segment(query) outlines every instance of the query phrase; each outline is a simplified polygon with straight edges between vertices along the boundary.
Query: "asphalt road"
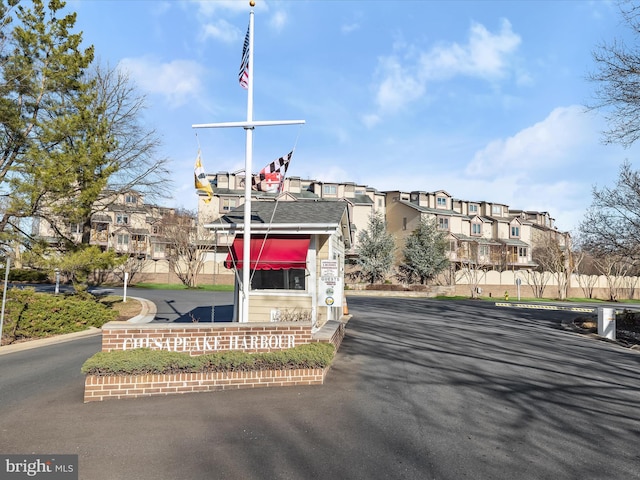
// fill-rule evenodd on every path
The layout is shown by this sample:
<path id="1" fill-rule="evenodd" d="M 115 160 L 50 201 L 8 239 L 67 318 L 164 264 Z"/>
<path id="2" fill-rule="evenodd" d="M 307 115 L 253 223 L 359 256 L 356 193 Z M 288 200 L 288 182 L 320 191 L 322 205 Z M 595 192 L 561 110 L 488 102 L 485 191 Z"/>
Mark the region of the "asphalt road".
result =
<path id="1" fill-rule="evenodd" d="M 92 348 L 92 339 L 80 340 L 55 347 L 0 356 L 0 392 L 10 389 L 17 393 L 0 397 L 0 453 L 78 453 L 80 460 L 80 478 L 90 480 L 145 479 L 301 479 L 324 478 L 373 479 L 640 479 L 640 355 L 617 346 L 560 329 L 559 323 L 569 312 L 499 308 L 483 302 L 449 303 L 417 299 L 355 297 L 348 299 L 352 321 L 324 386 L 244 390 L 83 404 L 79 359 Z M 38 355 L 27 365 L 35 377 L 23 383 L 9 373 L 31 355 Z M 49 368 L 54 382 L 47 382 L 36 370 Z M 40 382 L 47 385 L 42 391 L 32 384 Z"/>

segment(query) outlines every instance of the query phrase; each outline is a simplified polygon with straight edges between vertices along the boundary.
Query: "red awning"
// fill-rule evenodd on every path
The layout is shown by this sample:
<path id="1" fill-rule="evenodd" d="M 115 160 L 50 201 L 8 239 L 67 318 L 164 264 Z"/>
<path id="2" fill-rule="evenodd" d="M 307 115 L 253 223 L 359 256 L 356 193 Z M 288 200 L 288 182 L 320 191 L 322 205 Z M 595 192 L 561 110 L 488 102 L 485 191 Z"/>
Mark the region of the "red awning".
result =
<path id="1" fill-rule="evenodd" d="M 250 252 L 251 261 L 249 266 L 253 270 L 305 269 L 306 265 L 306 259 L 310 241 L 310 236 L 304 236 L 282 235 L 265 237 L 252 235 L 251 239 Z M 224 264 L 226 268 L 230 269 L 234 268 L 243 269 L 243 236 L 236 236 Z"/>

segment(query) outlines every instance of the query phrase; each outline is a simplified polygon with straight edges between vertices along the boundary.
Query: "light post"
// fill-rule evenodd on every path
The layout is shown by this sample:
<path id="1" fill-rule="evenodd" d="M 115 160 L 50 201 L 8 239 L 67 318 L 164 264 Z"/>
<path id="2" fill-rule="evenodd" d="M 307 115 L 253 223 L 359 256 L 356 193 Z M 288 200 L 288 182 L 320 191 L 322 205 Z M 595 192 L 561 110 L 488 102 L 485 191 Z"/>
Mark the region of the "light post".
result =
<path id="1" fill-rule="evenodd" d="M 2 339 L 3 325 L 5 309 L 6 297 L 8 285 L 8 276 L 10 268 L 10 257 L 6 257 L 6 269 L 5 274 L 4 287 L 2 299 L 2 303 L 0 315 L 0 344 L 1 346 Z"/>
<path id="2" fill-rule="evenodd" d="M 57 295 L 59 292 L 60 273 L 60 272 L 59 268 L 55 268 L 55 292 L 53 292 Z"/>

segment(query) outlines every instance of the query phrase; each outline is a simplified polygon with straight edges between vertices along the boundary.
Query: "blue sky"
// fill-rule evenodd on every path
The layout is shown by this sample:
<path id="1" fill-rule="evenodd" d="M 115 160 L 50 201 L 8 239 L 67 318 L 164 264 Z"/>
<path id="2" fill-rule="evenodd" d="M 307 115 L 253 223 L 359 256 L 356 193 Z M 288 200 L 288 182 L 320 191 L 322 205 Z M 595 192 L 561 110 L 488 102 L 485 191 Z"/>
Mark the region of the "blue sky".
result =
<path id="1" fill-rule="evenodd" d="M 445 190 L 457 199 L 505 203 L 515 209 L 549 211 L 560 230 L 575 230 L 591 202 L 592 187 L 613 186 L 621 163 L 627 158 L 634 166 L 637 148 L 602 145 L 600 133 L 605 126 L 601 114 L 586 111 L 584 105 L 592 101 L 594 86 L 585 78 L 595 68 L 590 54 L 598 44 L 627 36 L 614 1 L 439 1 L 255 0 L 254 120 L 306 120 L 305 126 L 258 127 L 254 134 L 253 172 L 296 147 L 288 175 L 319 180 L 356 182 L 381 190 Z M 93 44 L 100 62 L 125 69 L 147 100 L 146 123 L 157 130 L 164 143 L 159 154 L 171 158 L 175 196 L 162 204 L 195 209 L 197 204 L 193 181 L 193 165 L 200 145 L 204 167 L 210 173 L 239 170 L 244 167 L 245 134 L 242 129 L 192 129 L 193 124 L 246 120 L 246 91 L 239 86 L 237 76 L 250 8 L 247 1 L 70 0 L 66 8 L 77 12 L 76 28 L 83 31 L 85 44 Z"/>

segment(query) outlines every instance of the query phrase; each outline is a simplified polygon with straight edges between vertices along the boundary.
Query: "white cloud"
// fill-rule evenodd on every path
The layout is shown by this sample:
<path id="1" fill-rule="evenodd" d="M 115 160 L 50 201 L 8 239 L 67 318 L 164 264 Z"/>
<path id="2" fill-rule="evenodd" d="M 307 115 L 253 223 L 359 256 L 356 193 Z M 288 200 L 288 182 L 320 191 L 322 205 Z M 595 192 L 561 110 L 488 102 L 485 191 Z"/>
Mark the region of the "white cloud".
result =
<path id="1" fill-rule="evenodd" d="M 221 41 L 225 43 L 236 43 L 241 36 L 240 30 L 234 25 L 223 19 L 220 19 L 215 22 L 202 24 L 201 40 L 206 40 L 210 38 Z"/>
<path id="2" fill-rule="evenodd" d="M 220 11 L 224 11 L 236 13 L 245 12 L 249 12 L 250 8 L 248 0 L 198 0 L 194 2 L 198 5 L 198 13 L 202 16 L 209 17 Z M 258 1 L 255 8 L 266 8 L 266 2 L 262 1 Z"/>
<path id="3" fill-rule="evenodd" d="M 360 29 L 360 24 L 358 23 L 353 23 L 349 24 L 343 24 L 341 27 L 341 32 L 344 34 L 349 34 L 355 31 Z"/>
<path id="4" fill-rule="evenodd" d="M 376 103 L 380 112 L 395 112 L 424 95 L 427 90 L 427 84 L 431 81 L 441 81 L 457 76 L 464 76 L 493 81 L 506 77 L 513 68 L 511 64 L 511 57 L 520 44 L 520 37 L 512 31 L 511 24 L 503 19 L 499 33 L 493 34 L 482 25 L 474 22 L 470 29 L 468 42 L 463 45 L 456 43 L 445 45 L 439 45 L 426 52 L 416 54 L 415 47 L 395 44 L 397 54 L 380 58 L 377 73 L 379 80 L 377 86 Z M 516 71 L 518 81 L 528 81 L 526 72 Z M 404 60 L 408 59 L 419 59 L 413 64 Z"/>
<path id="5" fill-rule="evenodd" d="M 195 96 L 201 91 L 202 87 L 200 80 L 203 76 L 203 67 L 196 62 L 187 60 L 177 60 L 167 63 L 161 63 L 149 57 L 141 58 L 125 58 L 120 61 L 119 67 L 128 73 L 138 86 L 145 91 L 164 96 L 171 107 L 176 107 L 182 105 Z"/>
<path id="6" fill-rule="evenodd" d="M 466 169 L 466 174 L 481 177 L 493 176 L 502 170 L 515 168 L 523 174 L 533 170 L 538 170 L 552 168 L 556 169 L 561 165 L 568 165 L 581 159 L 577 153 L 585 145 L 592 144 L 597 131 L 593 116 L 585 112 L 583 107 L 576 106 L 556 108 L 542 121 L 517 133 L 509 138 L 494 140 L 476 154 Z"/>
<path id="7" fill-rule="evenodd" d="M 381 120 L 381 119 L 378 115 L 374 114 L 366 114 L 362 116 L 362 121 L 365 126 L 369 128 L 371 128 L 378 124 Z"/>
<path id="8" fill-rule="evenodd" d="M 278 11 L 273 14 L 270 19 L 269 24 L 272 29 L 278 32 L 282 31 L 288 20 L 287 14 L 283 11 Z"/>

